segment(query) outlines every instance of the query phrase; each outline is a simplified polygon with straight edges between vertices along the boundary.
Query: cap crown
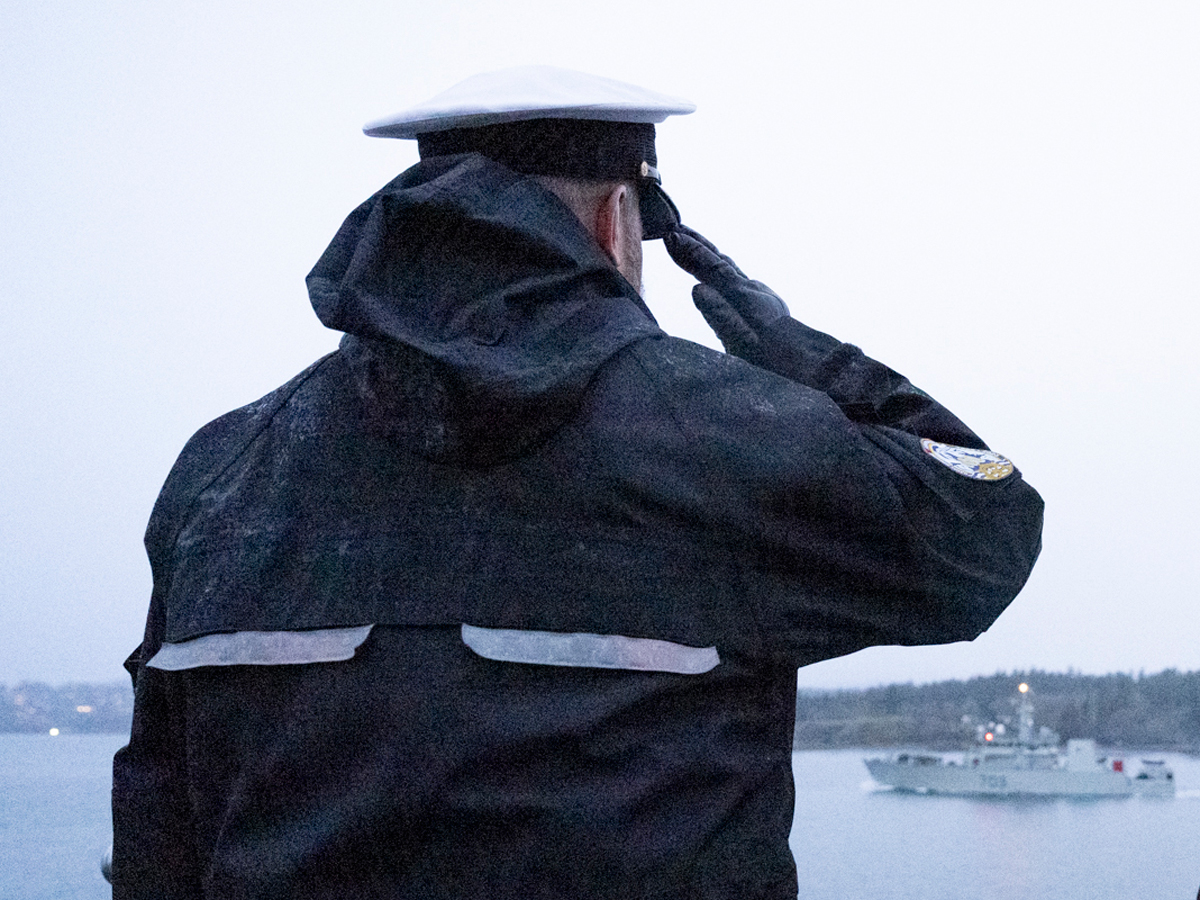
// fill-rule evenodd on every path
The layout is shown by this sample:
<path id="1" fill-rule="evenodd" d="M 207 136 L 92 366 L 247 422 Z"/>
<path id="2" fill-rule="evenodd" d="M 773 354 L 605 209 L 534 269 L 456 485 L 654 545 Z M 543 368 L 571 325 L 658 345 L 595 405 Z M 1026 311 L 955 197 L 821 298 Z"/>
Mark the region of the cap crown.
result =
<path id="1" fill-rule="evenodd" d="M 636 123 L 658 123 L 673 115 L 690 114 L 696 106 L 688 101 L 608 78 L 551 66 L 523 66 L 472 76 L 429 100 L 402 112 L 368 123 L 363 130 L 368 136 L 411 139 L 423 134 L 445 130 L 545 118 L 581 119 Z"/>

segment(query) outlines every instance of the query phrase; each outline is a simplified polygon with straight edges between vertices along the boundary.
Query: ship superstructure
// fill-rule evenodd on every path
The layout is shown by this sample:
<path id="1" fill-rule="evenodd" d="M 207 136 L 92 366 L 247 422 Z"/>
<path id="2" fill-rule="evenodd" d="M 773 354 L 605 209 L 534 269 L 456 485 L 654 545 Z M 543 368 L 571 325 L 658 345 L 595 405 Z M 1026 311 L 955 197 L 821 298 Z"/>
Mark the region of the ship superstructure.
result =
<path id="1" fill-rule="evenodd" d="M 949 756 L 922 752 L 904 752 L 888 757 L 864 760 L 874 781 L 897 790 L 948 795 L 1012 796 L 1119 797 L 1136 793 L 1163 796 L 1174 796 L 1174 773 L 1161 761 L 1144 761 L 1141 771 L 1133 778 L 1126 773 L 1124 759 L 1102 756 L 1093 739 L 1071 739 L 1062 748 L 1058 735 L 1049 728 L 1035 728 L 1032 702 L 1028 685 L 1020 684 L 1015 734 L 1003 724 L 977 727 L 976 740 L 961 754 Z"/>

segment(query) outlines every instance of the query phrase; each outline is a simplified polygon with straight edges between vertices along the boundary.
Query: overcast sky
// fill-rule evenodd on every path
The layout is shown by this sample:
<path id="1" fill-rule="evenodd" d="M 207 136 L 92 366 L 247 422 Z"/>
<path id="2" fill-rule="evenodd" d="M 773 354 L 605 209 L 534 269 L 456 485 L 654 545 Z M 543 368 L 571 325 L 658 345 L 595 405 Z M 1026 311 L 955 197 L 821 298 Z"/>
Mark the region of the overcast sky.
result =
<path id="1" fill-rule="evenodd" d="M 140 539 L 155 496 L 184 440 L 209 419 L 267 393 L 337 343 L 312 315 L 303 280 L 345 215 L 417 157 L 412 143 L 364 138 L 361 124 L 425 99 L 476 71 L 537 62 L 583 69 L 692 99 L 699 111 L 659 126 L 659 168 L 684 217 L 785 298 L 796 316 L 904 372 L 1014 461 L 1048 501 L 1044 553 L 1026 589 L 989 632 L 973 643 L 936 648 L 873 650 L 803 670 L 800 684 L 823 687 L 934 680 L 1028 668 L 1097 672 L 1200 668 L 1197 623 L 1200 345 L 1200 4 L 1190 2 L 778 2 L 384 2 L 294 3 L 0 0 L 0 584 L 0 682 L 112 680 L 140 638 L 151 582 Z M 647 246 L 647 300 L 668 332 L 716 345 L 689 300 L 690 284 L 657 243 Z"/>

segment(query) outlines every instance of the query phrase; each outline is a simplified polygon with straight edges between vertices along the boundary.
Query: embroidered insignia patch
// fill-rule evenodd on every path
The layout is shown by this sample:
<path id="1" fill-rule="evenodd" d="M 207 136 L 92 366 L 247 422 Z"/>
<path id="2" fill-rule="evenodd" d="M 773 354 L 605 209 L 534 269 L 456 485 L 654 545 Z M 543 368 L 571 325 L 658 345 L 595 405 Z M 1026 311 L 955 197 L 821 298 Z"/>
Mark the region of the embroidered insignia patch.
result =
<path id="1" fill-rule="evenodd" d="M 938 443 L 928 439 L 921 439 L 922 450 L 958 474 L 977 480 L 996 481 L 1007 477 L 1013 473 L 1015 467 L 1007 458 L 991 451 L 974 449 Z"/>

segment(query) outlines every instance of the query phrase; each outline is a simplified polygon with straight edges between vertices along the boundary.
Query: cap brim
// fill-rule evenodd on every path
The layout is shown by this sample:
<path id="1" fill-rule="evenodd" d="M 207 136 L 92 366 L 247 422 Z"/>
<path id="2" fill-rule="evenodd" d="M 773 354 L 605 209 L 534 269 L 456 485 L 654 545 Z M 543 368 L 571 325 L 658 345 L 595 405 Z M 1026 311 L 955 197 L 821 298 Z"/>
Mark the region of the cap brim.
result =
<path id="1" fill-rule="evenodd" d="M 674 231 L 682 223 L 676 206 L 659 184 L 651 179 L 643 179 L 639 185 L 639 209 L 642 221 L 642 241 L 659 239 Z"/>
<path id="2" fill-rule="evenodd" d="M 654 124 L 674 115 L 685 115 L 695 111 L 695 105 L 689 101 L 611 79 L 567 69 L 545 66 L 522 66 L 472 76 L 425 102 L 398 113 L 366 124 L 363 132 L 372 137 L 411 139 L 421 134 L 458 128 L 475 128 L 489 125 L 543 118 L 579 119 Z"/>

